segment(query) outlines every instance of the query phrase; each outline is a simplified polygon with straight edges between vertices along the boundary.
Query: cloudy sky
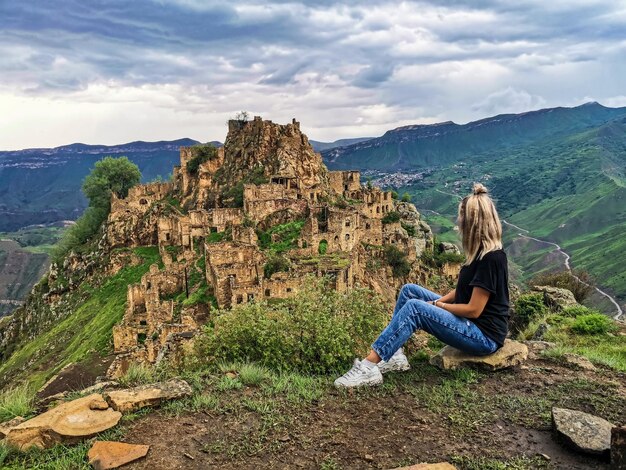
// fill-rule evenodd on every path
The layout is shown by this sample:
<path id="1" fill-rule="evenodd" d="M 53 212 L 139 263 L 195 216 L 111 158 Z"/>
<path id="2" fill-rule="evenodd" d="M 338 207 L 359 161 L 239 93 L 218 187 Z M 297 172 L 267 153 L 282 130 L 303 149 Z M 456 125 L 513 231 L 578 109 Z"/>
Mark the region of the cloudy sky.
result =
<path id="1" fill-rule="evenodd" d="M 593 99 L 607 106 L 626 106 L 626 0 L 510 0 L 401 2 L 395 1 L 310 1 L 112 0 L 0 0 L 0 149 L 55 146 L 76 142 L 112 144 L 136 140 L 157 140 L 190 137 L 203 141 L 225 139 L 225 121 L 241 109 L 283 123 L 296 116 L 311 139 L 330 141 L 342 137 L 375 136 L 400 125 L 451 120 L 462 123 L 503 112 L 520 112 L 542 107 L 573 106 Z"/>

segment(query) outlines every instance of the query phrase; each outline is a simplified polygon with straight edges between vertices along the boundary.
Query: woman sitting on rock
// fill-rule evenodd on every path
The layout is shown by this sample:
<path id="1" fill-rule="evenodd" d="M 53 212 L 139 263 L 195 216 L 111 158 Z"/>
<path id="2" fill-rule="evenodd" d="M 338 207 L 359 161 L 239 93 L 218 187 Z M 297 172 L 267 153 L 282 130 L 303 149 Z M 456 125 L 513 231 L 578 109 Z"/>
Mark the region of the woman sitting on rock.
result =
<path id="1" fill-rule="evenodd" d="M 456 288 L 442 297 L 416 284 L 406 284 L 401 289 L 391 321 L 373 344 L 370 352 L 363 361 L 355 360 L 353 367 L 335 382 L 336 387 L 344 388 L 382 384 L 382 373 L 407 370 L 411 367 L 401 348 L 416 330 L 421 329 L 433 335 L 443 342 L 471 355 L 487 355 L 493 353 L 503 345 L 508 330 L 509 300 L 507 257 L 502 248 L 502 227 L 495 207 L 484 186 L 476 183 L 471 194 L 461 201 L 458 212 L 458 225 L 466 260 L 460 272 Z"/>

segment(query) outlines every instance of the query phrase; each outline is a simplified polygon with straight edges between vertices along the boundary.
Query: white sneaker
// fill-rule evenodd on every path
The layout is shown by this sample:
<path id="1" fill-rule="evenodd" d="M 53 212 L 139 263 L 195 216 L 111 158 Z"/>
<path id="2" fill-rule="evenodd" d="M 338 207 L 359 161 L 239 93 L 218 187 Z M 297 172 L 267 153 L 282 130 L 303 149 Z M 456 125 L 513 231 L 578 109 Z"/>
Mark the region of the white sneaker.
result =
<path id="1" fill-rule="evenodd" d="M 353 367 L 345 374 L 339 378 L 335 380 L 334 385 L 338 388 L 350 388 L 364 386 L 372 386 L 382 384 L 383 380 L 382 374 L 378 367 L 368 367 L 362 363 L 357 359 L 355 359 Z"/>
<path id="2" fill-rule="evenodd" d="M 378 364 L 378 368 L 383 375 L 388 372 L 397 371 L 405 371 L 411 368 L 407 358 L 404 354 L 402 348 L 396 352 L 388 362 L 381 360 Z"/>

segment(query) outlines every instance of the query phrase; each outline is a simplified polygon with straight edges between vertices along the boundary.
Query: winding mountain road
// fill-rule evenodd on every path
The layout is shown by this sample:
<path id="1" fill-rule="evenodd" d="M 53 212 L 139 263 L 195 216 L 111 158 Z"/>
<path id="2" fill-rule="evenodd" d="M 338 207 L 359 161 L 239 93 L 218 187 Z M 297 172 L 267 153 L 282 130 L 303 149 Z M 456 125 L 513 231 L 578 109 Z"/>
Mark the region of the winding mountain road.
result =
<path id="1" fill-rule="evenodd" d="M 555 247 L 557 252 L 563 255 L 564 259 L 564 264 L 567 270 L 571 272 L 570 259 L 570 255 L 565 252 L 557 243 L 539 239 L 528 235 L 528 231 L 503 219 L 502 220 L 503 223 L 518 230 L 518 235 L 523 238 L 529 239 L 535 241 Z M 617 313 L 613 318 L 618 321 L 624 314 L 622 308 L 616 300 L 610 295 L 597 287 L 591 286 L 600 294 L 604 296 L 615 306 Z M 588 286 L 590 285 L 583 281 L 578 277 L 572 273 L 572 275 L 580 282 Z"/>

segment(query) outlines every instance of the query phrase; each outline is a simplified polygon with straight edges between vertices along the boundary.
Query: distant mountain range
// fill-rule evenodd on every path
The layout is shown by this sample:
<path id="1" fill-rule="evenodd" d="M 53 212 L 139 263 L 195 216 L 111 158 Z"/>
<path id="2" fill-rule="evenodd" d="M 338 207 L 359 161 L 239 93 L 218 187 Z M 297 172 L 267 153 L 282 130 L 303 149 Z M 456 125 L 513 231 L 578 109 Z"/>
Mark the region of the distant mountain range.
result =
<path id="1" fill-rule="evenodd" d="M 309 140 L 309 141 L 316 152 L 320 152 L 331 149 L 339 147 L 343 147 L 358 143 L 372 139 L 372 137 L 362 137 L 358 138 L 340 139 L 333 142 L 322 142 L 313 140 Z"/>
<path id="2" fill-rule="evenodd" d="M 551 139 L 598 126 L 626 114 L 626 108 L 608 108 L 594 102 L 571 108 L 552 108 L 518 114 L 504 114 L 461 125 L 449 121 L 430 125 L 413 125 L 401 127 L 388 131 L 380 137 L 321 151 L 328 166 L 337 169 L 367 169 L 392 170 L 413 169 L 440 165 L 462 160 L 477 154 L 507 149 L 537 143 L 544 139 Z"/>

